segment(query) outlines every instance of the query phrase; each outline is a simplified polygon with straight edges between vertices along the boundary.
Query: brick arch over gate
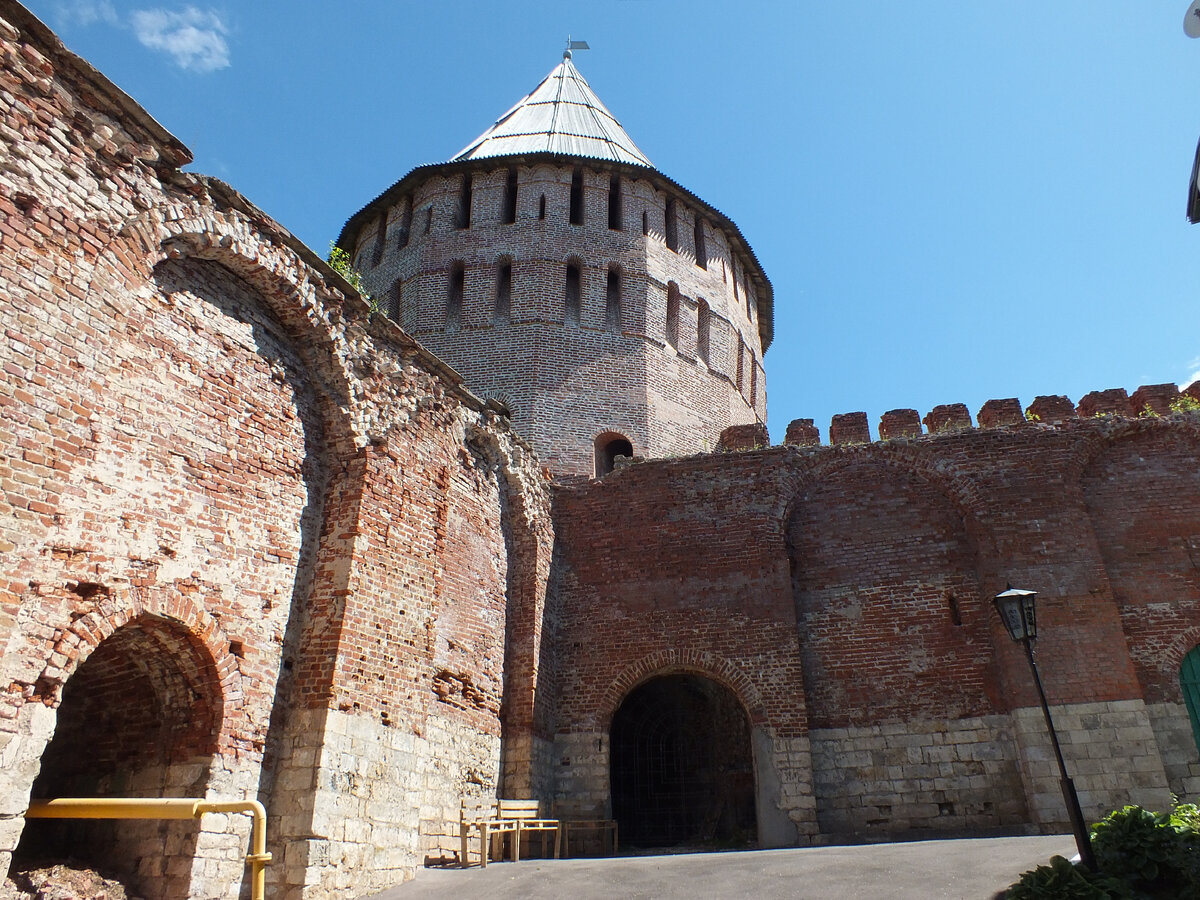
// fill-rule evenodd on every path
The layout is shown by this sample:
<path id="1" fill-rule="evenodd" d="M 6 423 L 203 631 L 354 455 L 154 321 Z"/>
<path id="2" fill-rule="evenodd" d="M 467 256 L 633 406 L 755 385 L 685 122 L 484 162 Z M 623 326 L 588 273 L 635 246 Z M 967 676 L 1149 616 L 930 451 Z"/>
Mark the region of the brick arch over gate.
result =
<path id="1" fill-rule="evenodd" d="M 629 665 L 612 681 L 602 696 L 596 712 L 597 723 L 606 731 L 610 730 L 613 717 L 623 701 L 633 689 L 658 676 L 672 674 L 693 674 L 709 678 L 732 691 L 747 713 L 752 728 L 770 725 L 765 704 L 754 682 L 730 661 L 710 652 L 666 649 L 652 653 Z"/>

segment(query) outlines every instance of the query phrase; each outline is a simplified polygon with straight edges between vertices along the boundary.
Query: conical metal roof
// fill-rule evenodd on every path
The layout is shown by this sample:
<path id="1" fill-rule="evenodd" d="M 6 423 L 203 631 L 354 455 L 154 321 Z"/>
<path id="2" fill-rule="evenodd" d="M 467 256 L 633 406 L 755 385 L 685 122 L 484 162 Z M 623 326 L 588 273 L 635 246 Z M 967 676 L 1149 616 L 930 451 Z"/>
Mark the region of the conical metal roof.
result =
<path id="1" fill-rule="evenodd" d="M 634 143 L 619 123 L 599 99 L 573 64 L 568 51 L 561 63 L 529 94 L 521 100 L 491 127 L 449 161 L 549 152 L 563 155 L 613 160 L 653 167 L 650 161 Z"/>

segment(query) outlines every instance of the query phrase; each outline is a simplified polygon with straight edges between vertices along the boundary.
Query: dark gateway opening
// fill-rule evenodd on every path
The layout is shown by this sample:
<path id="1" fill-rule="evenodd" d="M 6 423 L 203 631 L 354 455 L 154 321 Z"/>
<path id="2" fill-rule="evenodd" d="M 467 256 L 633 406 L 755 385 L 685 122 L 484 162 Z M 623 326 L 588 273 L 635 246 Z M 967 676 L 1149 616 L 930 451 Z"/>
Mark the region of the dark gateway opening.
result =
<path id="1" fill-rule="evenodd" d="M 611 731 L 611 781 L 613 814 L 618 822 L 623 843 L 642 848 L 694 845 L 733 847 L 753 846 L 756 841 L 755 785 L 748 718 L 733 692 L 711 680 L 697 675 L 678 674 L 657 677 L 630 692 L 614 716 Z"/>

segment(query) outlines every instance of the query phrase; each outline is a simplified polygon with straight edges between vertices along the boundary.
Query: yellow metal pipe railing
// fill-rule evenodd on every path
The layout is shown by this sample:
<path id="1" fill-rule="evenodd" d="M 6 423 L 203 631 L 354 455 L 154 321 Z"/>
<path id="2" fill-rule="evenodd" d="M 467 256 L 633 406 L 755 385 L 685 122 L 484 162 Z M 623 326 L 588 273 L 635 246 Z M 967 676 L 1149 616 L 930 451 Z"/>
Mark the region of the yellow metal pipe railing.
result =
<path id="1" fill-rule="evenodd" d="M 251 850 L 246 859 L 251 868 L 251 900 L 265 900 L 265 867 L 273 858 L 266 850 L 266 812 L 262 804 L 255 800 L 214 801 L 190 798 L 59 798 L 45 801 L 31 801 L 25 818 L 142 819 L 197 819 L 205 813 L 251 813 L 253 818 Z"/>

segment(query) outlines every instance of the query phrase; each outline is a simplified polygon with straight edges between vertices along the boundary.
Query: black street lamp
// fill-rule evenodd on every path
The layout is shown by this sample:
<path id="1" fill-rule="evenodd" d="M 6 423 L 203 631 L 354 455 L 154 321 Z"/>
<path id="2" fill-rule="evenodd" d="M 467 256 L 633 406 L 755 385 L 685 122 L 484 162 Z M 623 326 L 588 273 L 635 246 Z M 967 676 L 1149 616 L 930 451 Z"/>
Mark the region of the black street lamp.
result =
<path id="1" fill-rule="evenodd" d="M 995 605 L 1012 639 L 1022 643 L 1032 672 L 1061 776 L 1060 784 L 1082 863 L 1090 870 L 1095 871 L 1097 866 L 1075 787 L 1068 774 L 1043 687 L 1033 653 L 1033 641 L 1036 637 L 1036 592 L 1014 589 L 1010 586 L 994 598 Z"/>

